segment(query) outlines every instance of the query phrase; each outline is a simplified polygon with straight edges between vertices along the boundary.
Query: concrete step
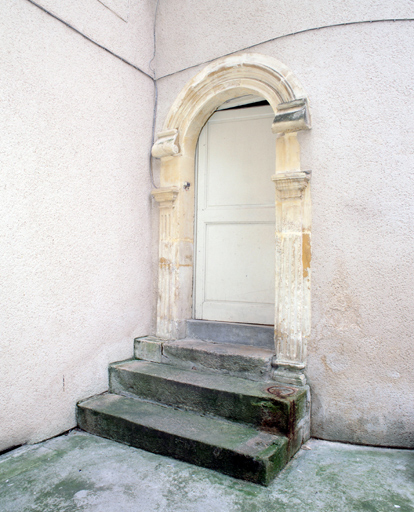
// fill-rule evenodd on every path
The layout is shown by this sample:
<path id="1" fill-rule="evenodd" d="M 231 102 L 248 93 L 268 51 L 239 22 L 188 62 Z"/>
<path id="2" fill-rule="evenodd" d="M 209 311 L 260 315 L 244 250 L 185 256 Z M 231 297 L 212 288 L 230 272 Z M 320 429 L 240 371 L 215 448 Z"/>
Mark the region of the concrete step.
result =
<path id="1" fill-rule="evenodd" d="M 163 341 L 153 337 L 135 338 L 135 358 L 155 362 L 160 362 L 177 366 L 177 367 L 223 373 L 252 380 L 266 380 L 270 378 L 272 368 L 271 363 L 274 354 L 272 350 L 245 345 L 217 343 L 200 340 L 187 339 L 172 341 Z"/>
<path id="2" fill-rule="evenodd" d="M 83 429 L 91 433 L 155 453 L 171 456 L 178 459 L 216 470 L 234 477 L 265 485 L 269 483 L 288 461 L 288 440 L 284 437 L 257 430 L 252 427 L 218 418 L 208 417 L 192 412 L 179 410 L 145 401 L 112 394 L 105 394 L 80 402 L 77 409 L 78 425 Z"/>
<path id="3" fill-rule="evenodd" d="M 292 450 L 296 450 L 296 435 L 300 423 L 307 413 L 307 389 L 281 386 L 274 382 L 256 382 L 231 376 L 184 369 L 169 365 L 136 360 L 130 360 L 110 365 L 110 392 L 121 394 L 132 394 L 141 398 L 184 409 L 196 411 L 250 424 L 262 429 L 281 432 L 292 441 Z"/>

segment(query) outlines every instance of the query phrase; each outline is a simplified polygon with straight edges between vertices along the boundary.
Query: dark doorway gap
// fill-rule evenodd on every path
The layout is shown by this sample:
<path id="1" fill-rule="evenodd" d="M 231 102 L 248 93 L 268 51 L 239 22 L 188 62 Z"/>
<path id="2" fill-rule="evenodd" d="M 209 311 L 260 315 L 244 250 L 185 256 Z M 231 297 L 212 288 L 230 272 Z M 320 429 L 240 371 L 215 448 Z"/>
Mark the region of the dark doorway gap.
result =
<path id="1" fill-rule="evenodd" d="M 265 100 L 258 102 L 240 105 L 235 106 L 226 108 L 220 108 L 220 111 L 231 110 L 239 109 L 243 109 L 252 107 L 256 107 L 269 105 L 269 103 Z"/>

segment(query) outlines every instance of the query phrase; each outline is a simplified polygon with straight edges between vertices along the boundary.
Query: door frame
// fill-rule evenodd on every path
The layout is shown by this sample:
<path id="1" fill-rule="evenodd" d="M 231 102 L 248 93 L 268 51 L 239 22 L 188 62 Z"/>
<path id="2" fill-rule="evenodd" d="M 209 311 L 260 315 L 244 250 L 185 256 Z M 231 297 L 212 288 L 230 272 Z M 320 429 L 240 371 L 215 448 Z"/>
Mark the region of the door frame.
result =
<path id="1" fill-rule="evenodd" d="M 186 84 L 172 105 L 152 150 L 153 157 L 161 159 L 160 187 L 151 192 L 160 207 L 158 297 L 157 310 L 157 337 L 170 340 L 186 337 L 186 320 L 192 318 L 194 211 L 195 152 L 199 135 L 204 125 L 217 108 L 230 99 L 252 94 L 267 100 L 276 115 L 271 129 L 276 135 L 275 175 L 268 178 L 274 180 L 276 191 L 276 255 L 275 346 L 277 366 L 286 371 L 298 369 L 302 371 L 306 364 L 306 340 L 310 333 L 310 200 L 309 173 L 300 170 L 300 150 L 297 131 L 311 129 L 307 95 L 293 73 L 282 63 L 266 55 L 248 53 L 235 55 L 212 62 Z"/>

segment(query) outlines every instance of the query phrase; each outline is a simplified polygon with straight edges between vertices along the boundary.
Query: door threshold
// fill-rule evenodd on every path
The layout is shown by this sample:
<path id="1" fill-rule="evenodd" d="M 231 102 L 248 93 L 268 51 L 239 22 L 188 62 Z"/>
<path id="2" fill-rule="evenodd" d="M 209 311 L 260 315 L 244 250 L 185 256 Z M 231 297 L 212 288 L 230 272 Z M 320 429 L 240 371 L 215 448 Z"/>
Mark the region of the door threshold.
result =
<path id="1" fill-rule="evenodd" d="M 225 343 L 247 345 L 274 350 L 274 327 L 266 325 L 225 322 L 192 319 L 187 321 L 187 337 L 192 338 L 219 343 Z"/>

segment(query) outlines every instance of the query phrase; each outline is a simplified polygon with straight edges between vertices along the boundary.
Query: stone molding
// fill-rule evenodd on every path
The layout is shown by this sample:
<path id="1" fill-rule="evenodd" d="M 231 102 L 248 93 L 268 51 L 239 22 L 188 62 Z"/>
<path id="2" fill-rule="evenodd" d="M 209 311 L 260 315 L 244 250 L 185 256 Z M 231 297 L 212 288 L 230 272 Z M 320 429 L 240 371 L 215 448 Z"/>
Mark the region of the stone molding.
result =
<path id="1" fill-rule="evenodd" d="M 179 192 L 179 188 L 175 186 L 169 187 L 163 187 L 156 189 L 152 190 L 151 194 L 156 201 L 160 206 L 162 208 L 171 207 L 177 198 Z"/>
<path id="2" fill-rule="evenodd" d="M 158 139 L 154 144 L 152 148 L 151 153 L 154 158 L 161 158 L 171 156 L 175 156 L 179 154 L 178 137 L 178 129 L 173 129 L 158 133 Z"/>
<path id="3" fill-rule="evenodd" d="M 295 172 L 279 173 L 272 176 L 272 180 L 275 184 L 276 189 L 280 200 L 297 199 L 301 199 L 303 192 L 307 185 L 310 179 L 310 172 L 299 171 Z"/>
<path id="4" fill-rule="evenodd" d="M 277 134 L 295 132 L 303 130 L 309 130 L 311 126 L 310 116 L 307 98 L 301 98 L 290 102 L 280 103 L 277 107 L 277 112 L 272 125 L 272 132 Z"/>
<path id="5" fill-rule="evenodd" d="M 191 80 L 184 87 L 172 105 L 154 147 L 159 143 L 163 144 L 161 139 L 168 133 L 174 130 L 178 130 L 181 142 L 194 133 L 196 143 L 200 132 L 205 123 L 218 106 L 230 99 L 247 94 L 253 94 L 262 97 L 267 100 L 272 107 L 276 116 L 281 113 L 292 116 L 292 109 L 302 112 L 304 107 L 309 130 L 310 120 L 307 96 L 302 86 L 289 68 L 279 61 L 271 57 L 259 54 L 247 53 L 222 58 L 210 63 Z M 296 120 L 296 131 L 300 128 Z"/>

